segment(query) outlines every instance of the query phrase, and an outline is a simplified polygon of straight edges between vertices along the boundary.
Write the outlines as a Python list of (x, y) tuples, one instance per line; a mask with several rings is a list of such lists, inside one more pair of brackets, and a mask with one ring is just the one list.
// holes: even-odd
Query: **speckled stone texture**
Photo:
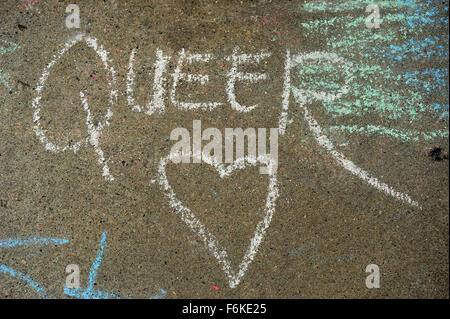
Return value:
[[(162, 298), (448, 298), (449, 254), (448, 111), (448, 58), (448, 22), (444, 22), (449, 1), (416, 1), (409, 7), (400, 4), (381, 7), (381, 28), (369, 30), (365, 25), (367, 1), (112, 1), (0, 0), (0, 266), (0, 298), (73, 298), (64, 289), (67, 264), (79, 264), (81, 288), (89, 292), (83, 297)], [(287, 48), (292, 54), (319, 51), (333, 52), (354, 64), (354, 78), (348, 94), (335, 103), (309, 102), (308, 107), (338, 150), (360, 167), (421, 204), (422, 210), (381, 192), (344, 169), (316, 141), (292, 93), (290, 97), (287, 133), (279, 136), (278, 196), (274, 216), (254, 259), (237, 287), (231, 289), (221, 266), (202, 241), (175, 212), (158, 183), (158, 164), (175, 142), (169, 139), (172, 129), (186, 127), (192, 135), (192, 120), (202, 120), (202, 128), (277, 128), (281, 107)], [(36, 137), (32, 106), (44, 68), (77, 32), (96, 38), (107, 52), (116, 72), (118, 100), (110, 107), (114, 115), (97, 139), (115, 181), (106, 181), (92, 144), (82, 147), (76, 152), (52, 153)], [(268, 176), (259, 174), (257, 167), (240, 170), (222, 180), (211, 166), (204, 164), (167, 164), (167, 177), (178, 197), (199, 218), (225, 248), (235, 270), (242, 259), (262, 215), (267, 194)], [(89, 136), (79, 92), (85, 92), (94, 125), (102, 122), (109, 106), (109, 76), (96, 52), (83, 43), (76, 44), (53, 65), (42, 92), (40, 125), (53, 143), (74, 143)], [(158, 47), (169, 60), (165, 74), (164, 112), (149, 115), (133, 111), (127, 101), (127, 75), (131, 51), (136, 48), (133, 93), (137, 104), (146, 105), (153, 95), (154, 64)], [(236, 96), (242, 105), (260, 104), (253, 112), (243, 113), (231, 109), (226, 90), (231, 64), (227, 59), (237, 45), (243, 54), (272, 53), (259, 63), (240, 66), (238, 71), (267, 73), (267, 79), (252, 84), (236, 81)], [(211, 62), (183, 64), (183, 73), (209, 75), (207, 84), (179, 82), (175, 96), (179, 101), (224, 103), (212, 111), (176, 109), (169, 97), (181, 48), (188, 54), (211, 53)], [(331, 92), (346, 81), (338, 66), (318, 72), (312, 63), (291, 70), (291, 86)], [(66, 6), (75, 1), (80, 7), (81, 24), (78, 30), (65, 28)], [(365, 286), (367, 264), (378, 264), (381, 274), (381, 288), (369, 289)], [(373, 125), (384, 129), (370, 133), (356, 130), (328, 130), (339, 126), (369, 127)], [(35, 241), (22, 242), (28, 238), (52, 238), (69, 239), (63, 244)], [(447, 68), (447, 73), (436, 79), (435, 70)], [(418, 72), (410, 82), (404, 72)], [(89, 271), (96, 274), (90, 288)], [(436, 7), (434, 15), (425, 14)], [(9, 238), (23, 241), (8, 243)], [(401, 47), (411, 39), (410, 47)]]

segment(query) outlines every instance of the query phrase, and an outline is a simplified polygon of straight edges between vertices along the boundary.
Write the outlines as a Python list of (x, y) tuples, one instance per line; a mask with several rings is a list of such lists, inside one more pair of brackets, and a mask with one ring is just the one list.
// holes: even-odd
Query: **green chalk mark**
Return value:
[(411, 29), (407, 24), (407, 19), (404, 25), (399, 25), (394, 21), (403, 21), (404, 18), (400, 17), (396, 14), (389, 14), (384, 17), (384, 25), (376, 31), (369, 29), (365, 26), (365, 21), (366, 17), (364, 15), (356, 17), (352, 16), (338, 17), (318, 19), (301, 24), (306, 30), (306, 38), (317, 38), (317, 32), (326, 35), (326, 41), (327, 49), (335, 51), (339, 50), (340, 54), (356, 60), (365, 59), (372, 59), (378, 56), (379, 52), (378, 46), (386, 46), (399, 41), (401, 42), (410, 38), (412, 32), (421, 32), (420, 28)]
[(445, 138), (449, 136), (449, 132), (442, 130), (431, 132), (427, 132), (411, 131), (386, 127), (382, 126), (367, 125), (366, 127), (350, 126), (343, 126), (332, 126), (325, 129), (327, 131), (331, 133), (338, 131), (347, 131), (350, 133), (357, 133), (369, 135), (378, 134), (384, 136), (388, 136), (396, 138), (405, 141), (419, 141), (420, 139), (427, 140), (431, 140), (441, 138)]
[(7, 45), (7, 47), (0, 46), (0, 54), (2, 55), (11, 53), (15, 51), (20, 48), (20, 46), (14, 43), (7, 40), (0, 40), (0, 43), (3, 43)]
[(402, 13), (390, 13), (381, 15), (380, 23), (381, 27), (375, 31), (367, 28), (365, 24), (366, 17), (364, 11), (361, 15), (355, 16), (349, 15), (341, 17), (323, 18), (313, 20), (301, 24), (308, 32), (306, 36), (314, 37), (319, 33), (330, 35), (333, 34), (333, 36), (328, 36), (327, 41), (328, 45), (333, 48), (354, 49), (355, 45), (361, 47), (367, 48), (367, 45), (373, 46), (382, 41), (390, 42), (404, 40), (409, 38), (412, 34), (416, 34), (422, 32), (422, 27), (417, 25), (414, 29), (408, 25), (408, 21), (415, 18), (420, 18), (421, 14), (409, 15)]
[(0, 83), (2, 84), (11, 91), (12, 90), (10, 86), (9, 85), (8, 81), (10, 77), (9, 76), (9, 75), (5, 73), (5, 75), (1, 69), (0, 70)]
[[(352, 68), (353, 74), (355, 77), (349, 86), (349, 92), (340, 99), (329, 102), (324, 102), (324, 106), (329, 113), (333, 116), (342, 116), (351, 114), (360, 115), (364, 112), (374, 112), (384, 117), (391, 119), (397, 119), (407, 115), (410, 119), (417, 119), (421, 113), (433, 109), (433, 107), (424, 105), (421, 93), (405, 88), (402, 90), (402, 94), (398, 93), (396, 82), (401, 79), (401, 75), (394, 74), (390, 68), (377, 65), (372, 66), (354, 63)], [(315, 63), (311, 64), (305, 64), (298, 68), (297, 74), (301, 84), (295, 88), (299, 88), (330, 93), (336, 92), (341, 87), (344, 80), (344, 75), (339, 66), (325, 63)], [(393, 83), (392, 89), (385, 83), (390, 81)], [(380, 88), (380, 80), (382, 83)]]
[(416, 120), (420, 117), (420, 113), (428, 111), (432, 111), (433, 107), (424, 104), (420, 93), (409, 90), (400, 95), (396, 90), (392, 90), (385, 87), (380, 88), (372, 86), (366, 83), (360, 84), (356, 82), (352, 82), (349, 93), (337, 101), (327, 102), (323, 104), (327, 111), (334, 116), (339, 116), (352, 114), (356, 115), (360, 115), (365, 112), (377, 113), (380, 116), (390, 119), (398, 119), (405, 116), (412, 120)]
[(408, 9), (415, 8), (418, 4), (414, 1), (406, 1), (402, 0), (390, 1), (384, 1), (362, 0), (363, 1), (355, 0), (342, 0), (340, 1), (317, 1), (309, 2), (300, 6), (300, 10), (312, 13), (322, 12), (341, 13), (345, 11), (361, 10), (364, 14), (367, 5), (376, 3), (381, 9)]
[[(4, 44), (7, 46), (0, 46), (0, 55), (3, 55), (11, 53), (15, 51), (20, 48), (20, 46), (10, 41), (1, 39), (0, 44)], [(0, 69), (0, 84), (4, 85), (9, 91), (13, 91), (12, 90), (8, 82), (10, 78), (10, 77), (7, 73)]]
[(379, 35), (374, 35), (370, 37), (365, 37), (357, 38), (353, 36), (343, 37), (342, 36), (338, 37), (330, 37), (327, 42), (329, 47), (334, 49), (355, 50), (355, 47), (359, 47), (361, 48), (368, 47), (371, 49), (376, 49), (375, 46), (381, 43), (379, 41), (391, 42), (397, 39), (397, 38), (393, 32), (392, 35), (387, 36)]
[[(381, 9), (381, 25), (379, 29), (373, 30), (366, 27), (365, 22), (368, 15), (365, 11), (366, 6), (375, 2), (369, 0), (342, 1), (319, 1), (309, 2), (301, 6), (301, 10), (313, 13), (332, 13), (325, 17), (318, 18), (301, 24), (305, 31), (307, 38), (314, 39), (320, 34), (326, 35), (326, 51), (333, 52), (346, 59), (352, 66), (351, 70), (354, 77), (349, 86), (349, 92), (338, 100), (322, 103), (330, 116), (335, 118), (348, 115), (357, 116), (373, 114), (385, 119), (395, 120), (405, 118), (409, 121), (416, 121), (424, 118), (424, 114), (429, 114), (435, 112), (435, 106), (426, 102), (427, 96), (424, 92), (418, 92), (404, 85), (403, 75), (393, 71), (389, 64), (385, 64), (380, 51), (394, 43), (402, 43), (423, 32), (422, 26), (418, 25), (412, 28), (409, 22), (413, 20), (421, 20), (423, 13), (405, 14), (405, 10), (412, 12), (422, 4), (412, 0), (380, 1), (376, 3)], [(299, 85), (291, 87), (294, 94), (298, 88), (328, 93), (336, 92), (343, 82), (342, 69), (338, 65), (305, 63), (298, 68)], [(448, 136), (448, 130), (432, 132), (417, 132), (372, 125), (364, 127), (350, 126), (334, 126), (330, 130), (345, 130), (351, 133), (378, 134), (392, 137), (407, 141), (429, 140)]]

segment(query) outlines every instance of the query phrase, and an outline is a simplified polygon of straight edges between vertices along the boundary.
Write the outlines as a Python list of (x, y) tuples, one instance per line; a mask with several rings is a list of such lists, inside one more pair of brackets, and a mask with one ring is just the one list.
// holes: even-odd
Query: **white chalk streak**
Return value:
[[(147, 109), (145, 112), (148, 116), (156, 112), (163, 113), (165, 109), (164, 98), (163, 96), (165, 92), (164, 83), (167, 79), (163, 75), (166, 71), (167, 65), (170, 59), (169, 57), (163, 55), (163, 51), (157, 48), (156, 53), (157, 59), (155, 63), (154, 79), (153, 86), (153, 95), (151, 100), (146, 104)], [(143, 111), (143, 107), (137, 104), (133, 96), (133, 89), (135, 78), (134, 67), (134, 63), (135, 55), (138, 49), (133, 49), (130, 55), (127, 77), (127, 100), (128, 104), (134, 111), (141, 112)]]
[[(46, 150), (56, 153), (63, 152), (67, 150), (73, 150), (74, 153), (77, 153), (81, 146), (87, 145), (90, 141), (96, 152), (102, 160), (101, 162), (104, 163), (103, 153), (98, 147), (98, 137), (100, 130), (109, 125), (109, 121), (113, 114), (111, 110), (112, 103), (117, 102), (118, 93), (116, 88), (115, 71), (113, 67), (108, 65), (112, 62), (108, 57), (108, 53), (102, 46), (98, 46), (97, 39), (79, 34), (72, 39), (68, 41), (60, 51), (54, 56), (52, 61), (44, 68), (42, 75), (39, 80), (36, 90), (36, 96), (32, 101), (32, 108), (35, 110), (33, 115), (34, 129), (36, 135), (45, 146)], [(109, 71), (111, 75), (111, 81), (108, 81), (108, 86), (110, 90), (109, 101), (110, 106), (107, 110), (107, 113), (104, 117), (104, 123), (100, 123), (95, 129), (89, 129), (89, 123), (88, 125), (88, 129), (90, 136), (83, 140), (79, 141), (72, 145), (67, 145), (61, 146), (50, 141), (41, 126), (40, 119), (40, 101), (42, 97), (42, 92), (50, 72), (51, 67), (74, 45), (82, 40), (97, 53), (101, 60), (105, 69)], [(103, 175), (105, 179), (110, 181), (114, 179), (110, 174), (105, 163), (103, 170)], [(93, 136), (97, 136), (97, 141), (93, 140)], [(80, 92), (83, 101), (84, 95)], [(97, 143), (95, 147), (93, 141)], [(87, 117), (87, 123), (89, 121)]]
[(318, 51), (314, 52), (294, 55), (291, 64), (291, 68), (308, 60), (312, 60), (313, 63), (324, 62), (336, 64), (344, 70), (345, 76), (344, 85), (335, 93), (318, 92), (310, 90), (299, 89), (294, 87), (292, 89), (296, 102), (299, 103), (300, 108), (304, 110), (304, 118), (308, 123), (309, 127), (318, 143), (328, 151), (334, 159), (340, 163), (343, 167), (375, 188), (395, 198), (420, 208), (422, 208), (417, 202), (413, 200), (406, 194), (397, 191), (386, 184), (381, 182), (375, 177), (371, 176), (369, 173), (355, 165), (352, 161), (346, 159), (344, 155), (337, 150), (329, 139), (323, 134), (320, 126), (316, 120), (311, 116), (306, 103), (316, 100), (327, 102), (338, 99), (349, 91), (348, 85), (353, 80), (352, 69), (352, 64), (344, 59), (333, 53), (323, 52)]
[(406, 194), (397, 191), (388, 185), (380, 181), (375, 177), (371, 176), (368, 172), (360, 168), (351, 161), (346, 158), (341, 152), (337, 151), (331, 141), (322, 133), (322, 129), (318, 123), (310, 114), (309, 110), (303, 103), (299, 103), (300, 108), (304, 109), (304, 119), (308, 122), (310, 130), (312, 131), (317, 142), (329, 152), (333, 158), (341, 164), (343, 168), (344, 168), (356, 176), (365, 181), (370, 185), (379, 190), (399, 200), (403, 201), (419, 208), (423, 208), (416, 201), (412, 200), (410, 196)]
[(337, 65), (344, 71), (344, 85), (335, 93), (318, 92), (316, 91), (305, 89), (297, 89), (298, 94), (297, 98), (302, 100), (297, 102), (307, 103), (315, 99), (326, 102), (330, 102), (340, 98), (343, 95), (349, 93), (349, 83), (353, 80), (354, 76), (352, 75), (353, 65), (348, 61), (334, 53), (316, 51), (311, 53), (297, 54), (293, 55), (291, 62), (291, 69), (297, 65), (302, 64), (309, 60), (313, 63), (322, 63), (324, 62)]
[[(109, 181), (113, 181), (114, 177), (110, 174), (108, 165), (105, 160), (103, 151), (99, 148), (99, 138), (101, 130), (105, 127), (100, 123), (96, 127), (93, 123), (93, 120), (90, 111), (87, 100), (85, 97), (84, 93), (80, 91), (80, 96), (83, 107), (87, 114), (86, 119), (86, 123), (88, 127), (88, 132), (90, 137), (89, 140), (95, 151), (98, 155), (98, 160), (99, 164), (103, 164), (103, 174), (102, 174), (105, 179)], [(113, 114), (108, 112), (106, 122), (112, 115)], [(107, 121), (106, 123), (109, 125)]]
[(290, 51), (291, 50), (287, 49), (286, 54), (285, 67), (285, 71), (283, 84), (282, 101), (282, 109), (279, 120), (279, 134), (284, 136), (288, 122), (288, 112), (289, 106), (290, 88), (291, 87), (290, 80), (290, 72), (292, 67), (291, 62), (291, 58)]

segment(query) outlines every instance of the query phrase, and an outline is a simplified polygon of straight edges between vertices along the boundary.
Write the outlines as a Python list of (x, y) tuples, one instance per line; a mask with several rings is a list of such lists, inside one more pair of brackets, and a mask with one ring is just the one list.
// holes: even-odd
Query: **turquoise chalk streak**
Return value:
[(103, 258), (103, 254), (106, 243), (106, 239), (107, 233), (103, 231), (100, 241), (99, 245), (99, 249), (96, 254), (96, 257), (90, 268), (89, 277), (89, 283), (87, 289), (77, 288), (68, 288), (66, 285), (64, 288), (64, 293), (69, 296), (75, 297), (81, 299), (102, 299), (119, 298), (118, 296), (112, 293), (104, 292), (98, 289), (94, 288), (95, 281)]
[[(103, 257), (105, 246), (106, 248), (106, 241), (107, 233), (103, 231), (100, 241), (99, 245), (99, 249), (96, 254), (96, 257), (90, 268), (89, 277), (89, 283), (87, 289), (77, 288), (68, 288), (66, 285), (64, 288), (64, 293), (69, 296), (81, 299), (112, 299), (110, 298), (120, 299), (120, 296), (115, 294), (102, 291), (98, 289), (94, 288), (94, 286)], [(158, 292), (152, 299), (161, 299), (165, 297), (166, 293), (165, 289), (161, 289), (159, 294)]]
[(449, 136), (448, 130), (446, 131), (422, 132), (414, 131), (410, 131), (399, 129), (391, 128), (380, 126), (368, 125), (364, 127), (352, 126), (332, 126), (324, 129), (331, 133), (338, 131), (347, 131), (350, 133), (362, 133), (367, 135), (376, 134), (393, 137), (405, 141), (419, 141), (420, 139), (427, 140), (431, 140), (441, 138), (445, 138)]
[(21, 239), (15, 238), (11, 238), (4, 240), (0, 241), (0, 248), (8, 248), (24, 246), (37, 245), (51, 245), (49, 244), (60, 245), (66, 244), (70, 241), (68, 239), (54, 238), (45, 238), (35, 237), (31, 237), (29, 238)]
[(0, 68), (0, 83), (2, 84), (11, 91), (12, 90), (8, 82), (9, 78), (10, 78), (8, 74), (7, 73), (3, 73), (3, 72)]
[(8, 46), (4, 47), (0, 47), (0, 54), (3, 55), (11, 53), (15, 51), (20, 48), (20, 46), (14, 43), (7, 40), (0, 40), (0, 43), (6, 44)]
[[(54, 244), (55, 245), (62, 245), (67, 243), (70, 241), (67, 239), (53, 238), (48, 238), (33, 237), (29, 238), (21, 239), (13, 238), (9, 238), (5, 240), (0, 241), (0, 248), (12, 248), (24, 246), (37, 246)], [(32, 278), (12, 268), (5, 265), (0, 265), (0, 272), (4, 274), (8, 275), (24, 283), (28, 286), (32, 288), (41, 298), (48, 298), (43, 288), (38, 285)]]
[(364, 10), (370, 4), (377, 4), (381, 10), (386, 9), (407, 9), (416, 8), (417, 4), (415, 0), (403, 0), (381, 1), (365, 0), (361, 1), (357, 0), (342, 0), (338, 1), (314, 1), (306, 3), (300, 6), (300, 11), (304, 11), (312, 13), (322, 12), (341, 13), (345, 11)]
[(41, 298), (46, 299), (48, 298), (43, 288), (38, 285), (32, 278), (24, 274), (19, 271), (17, 271), (12, 268), (2, 264), (1, 266), (0, 264), (0, 272), (4, 274), (8, 275), (20, 281), (21, 281), (34, 290), (36, 294), (38, 294)]

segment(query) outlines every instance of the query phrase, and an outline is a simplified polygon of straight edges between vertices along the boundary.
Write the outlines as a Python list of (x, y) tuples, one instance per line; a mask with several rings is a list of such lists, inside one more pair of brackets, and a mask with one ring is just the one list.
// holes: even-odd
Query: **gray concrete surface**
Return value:
[[(81, 29), (68, 29), (65, 24), (67, 5), (76, 1), (24, 1), (0, 0), (0, 266), (0, 298), (78, 297), (165, 298), (448, 298), (449, 254), (448, 73), (448, 1), (379, 1), (381, 20), (380, 28), (366, 28), (366, 1), (79, 1)], [(292, 68), (287, 133), (279, 136), (278, 197), (273, 217), (256, 255), (236, 288), (231, 288), (221, 265), (201, 239), (177, 215), (158, 183), (158, 164), (175, 142), (169, 139), (172, 129), (182, 126), (192, 132), (193, 120), (202, 120), (202, 127), (276, 128), (281, 111), (287, 49), (293, 55), (318, 51), (337, 54), (352, 66), (348, 92), (332, 102), (310, 101), (305, 105), (339, 152), (383, 183), (419, 203), (420, 208), (377, 189), (347, 170), (317, 141), (293, 92), (299, 88), (334, 93), (349, 79), (341, 66), (311, 62)], [(269, 179), (253, 166), (221, 180), (208, 164), (168, 164), (168, 180), (180, 200), (186, 205), (226, 249), (233, 268), (237, 269), (262, 217)], [(37, 91), (44, 69), (78, 32), (95, 39), (107, 51), (116, 75), (118, 99), (111, 107), (113, 115), (98, 139), (114, 181), (106, 181), (92, 144), (78, 150), (55, 153), (45, 149), (35, 132), (33, 100), (40, 95), (40, 125), (51, 143), (74, 143), (89, 136), (79, 92), (85, 92), (94, 125), (102, 122), (108, 106), (111, 77), (97, 54), (84, 41), (74, 45), (53, 65), (41, 93)], [(136, 48), (134, 95), (136, 102), (144, 106), (152, 95), (157, 47), (170, 58), (165, 75), (165, 111), (150, 115), (132, 110), (127, 101), (127, 78), (130, 54)], [(265, 72), (268, 79), (251, 84), (236, 81), (236, 96), (242, 105), (260, 104), (254, 111), (245, 113), (231, 109), (226, 90), (231, 64), (227, 59), (237, 45), (245, 54), (272, 53), (258, 64), (239, 66), (241, 72)], [(183, 64), (183, 73), (210, 75), (208, 84), (180, 82), (175, 97), (180, 101), (224, 103), (212, 111), (178, 109), (169, 98), (181, 48), (188, 54), (212, 54), (211, 62)], [(81, 290), (71, 292), (64, 289), (67, 264), (79, 264)], [(367, 289), (365, 267), (377, 263), (381, 274), (380, 289)], [(90, 286), (89, 273), (96, 276)]]

